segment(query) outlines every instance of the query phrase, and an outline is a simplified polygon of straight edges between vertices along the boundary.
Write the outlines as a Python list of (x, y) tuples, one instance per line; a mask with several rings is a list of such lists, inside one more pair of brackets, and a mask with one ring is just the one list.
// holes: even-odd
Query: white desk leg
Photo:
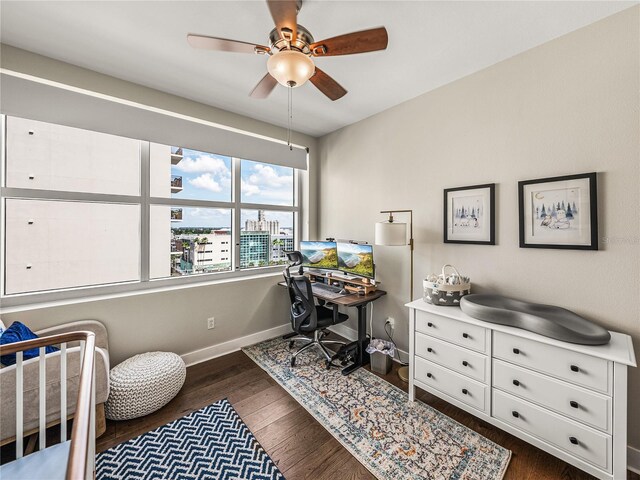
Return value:
[(408, 390), (409, 398), (409, 402), (414, 402), (415, 400), (414, 371), (414, 362), (415, 354), (414, 349), (415, 341), (414, 343), (415, 331), (415, 310), (410, 308), (409, 313), (409, 360), (408, 358), (409, 366), (409, 386)]

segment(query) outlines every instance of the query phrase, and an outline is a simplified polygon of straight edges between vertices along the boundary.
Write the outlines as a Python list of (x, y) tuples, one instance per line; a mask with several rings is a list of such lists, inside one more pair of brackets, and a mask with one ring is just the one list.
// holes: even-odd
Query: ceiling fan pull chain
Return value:
[(293, 87), (289, 87), (288, 94), (288, 122), (287, 143), (290, 148), (291, 151), (292, 149), (291, 140), (292, 118), (293, 112), (292, 99), (292, 95)]

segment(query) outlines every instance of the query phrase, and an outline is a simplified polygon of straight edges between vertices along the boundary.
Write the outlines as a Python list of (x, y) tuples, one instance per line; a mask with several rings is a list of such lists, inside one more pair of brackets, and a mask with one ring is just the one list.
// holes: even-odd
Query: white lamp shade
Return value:
[(294, 88), (303, 85), (315, 72), (315, 67), (313, 61), (307, 56), (300, 52), (293, 50), (284, 50), (271, 55), (267, 62), (267, 68), (269, 73), (281, 84), (285, 86)]
[(407, 245), (407, 223), (389, 222), (378, 222), (375, 226), (375, 245), (396, 246)]

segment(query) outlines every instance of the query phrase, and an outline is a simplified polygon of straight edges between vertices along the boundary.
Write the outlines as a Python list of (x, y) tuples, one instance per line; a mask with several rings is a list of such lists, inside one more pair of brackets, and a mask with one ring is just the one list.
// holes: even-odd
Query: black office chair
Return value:
[[(283, 271), (291, 302), (291, 308), (290, 312), (292, 328), (300, 336), (290, 339), (290, 349), (296, 341), (302, 341), (306, 343), (291, 356), (291, 367), (295, 366), (296, 358), (300, 353), (315, 346), (322, 352), (329, 366), (333, 357), (324, 344), (335, 344), (344, 345), (344, 342), (331, 340), (322, 340), (328, 333), (325, 328), (347, 321), (349, 316), (338, 312), (338, 306), (334, 304), (330, 308), (315, 304), (310, 280), (299, 271), (297, 276), (291, 276), (290, 268), (302, 265), (302, 256), (299, 251), (286, 252), (291, 264)], [(305, 335), (313, 333), (312, 339)]]

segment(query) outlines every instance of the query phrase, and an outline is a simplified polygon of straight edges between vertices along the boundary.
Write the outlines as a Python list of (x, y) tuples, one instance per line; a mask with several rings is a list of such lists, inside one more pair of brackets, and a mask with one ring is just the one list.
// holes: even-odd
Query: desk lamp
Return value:
[[(375, 226), (375, 244), (386, 246), (410, 246), (410, 291), (409, 300), (413, 300), (414, 247), (413, 232), (412, 210), (388, 210), (379, 212), (388, 214), (388, 220), (385, 222), (377, 222)], [(407, 224), (394, 221), (393, 213), (409, 213), (409, 239), (407, 243)], [(408, 367), (404, 366), (399, 368), (398, 375), (402, 381), (408, 381), (409, 377)]]

